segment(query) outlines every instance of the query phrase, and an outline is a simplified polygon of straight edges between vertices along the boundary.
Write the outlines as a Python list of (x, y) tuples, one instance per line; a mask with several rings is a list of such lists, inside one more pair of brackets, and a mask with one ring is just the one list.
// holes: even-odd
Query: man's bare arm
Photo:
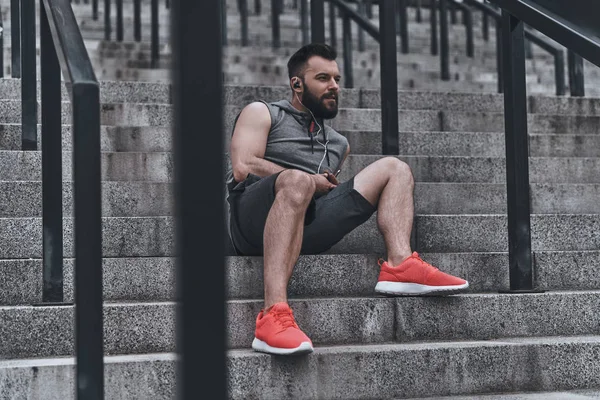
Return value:
[(253, 102), (245, 107), (241, 113), (236, 124), (230, 147), (230, 152), (234, 178), (238, 182), (243, 181), (250, 173), (261, 177), (269, 176), (285, 169), (279, 165), (264, 159), (267, 141), (271, 125), (271, 119), (269, 111), (265, 104), (260, 102)]

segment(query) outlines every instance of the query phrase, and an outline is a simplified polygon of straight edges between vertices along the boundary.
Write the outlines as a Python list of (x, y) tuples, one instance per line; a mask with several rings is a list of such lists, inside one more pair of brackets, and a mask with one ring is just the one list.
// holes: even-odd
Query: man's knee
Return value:
[(397, 176), (407, 180), (407, 183), (414, 184), (414, 179), (411, 168), (407, 163), (394, 157), (385, 157), (380, 160), (381, 163), (384, 164), (384, 168), (395, 176)]
[(285, 201), (291, 203), (291, 205), (304, 206), (308, 205), (315, 192), (315, 183), (310, 174), (297, 170), (290, 169), (282, 172), (276, 181), (275, 190), (276, 197), (281, 198)]

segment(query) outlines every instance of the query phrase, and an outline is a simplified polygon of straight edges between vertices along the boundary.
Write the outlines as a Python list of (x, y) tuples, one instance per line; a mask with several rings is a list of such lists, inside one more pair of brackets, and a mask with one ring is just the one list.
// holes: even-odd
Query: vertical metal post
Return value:
[(504, 88), (503, 57), (502, 55), (503, 51), (502, 40), (503, 42), (502, 31), (502, 23), (500, 19), (497, 19), (495, 28), (496, 38), (496, 56), (497, 74), (498, 78), (497, 82), (498, 86), (498, 93), (504, 93)]
[(448, 6), (450, 17), (450, 22), (452, 25), (456, 25), (457, 23), (457, 17), (456, 8), (453, 3), (454, 2), (450, 2), (449, 1)]
[(22, 109), (22, 150), (37, 150), (37, 86), (36, 63), (36, 8), (34, 0), (21, 0), (21, 44), (22, 48), (21, 81)]
[[(228, 33), (227, 24), (227, 10), (226, 1), (220, 1), (220, 12), (221, 22), (220, 26), (221, 30), (221, 37), (223, 47), (228, 45), (228, 36), (227, 31)], [(260, 0), (258, 0), (258, 4), (260, 4)]]
[(103, 331), (102, 239), (101, 178), (100, 143), (100, 126), (99, 87), (97, 83), (80, 83), (73, 86), (72, 116), (73, 138), (74, 215), (75, 283), (75, 314), (77, 381), (77, 399), (100, 400), (104, 398)]
[(238, 6), (238, 10), (240, 15), (241, 37), (241, 45), (245, 47), (249, 45), (249, 38), (248, 15), (249, 14), (248, 7), (248, 0), (238, 0), (237, 2)]
[[(305, 45), (309, 44), (310, 40), (309, 23), (309, 19), (308, 0), (300, 0), (300, 23), (302, 34), (302, 44)], [(330, 7), (333, 7), (332, 3), (330, 3)]]
[(271, 10), (272, 32), (272, 36), (273, 38), (272, 43), (272, 47), (276, 49), (281, 47), (280, 27), (279, 12), (279, 0), (271, 0)]
[(437, 22), (437, 0), (430, 0), (430, 19), (431, 41), (431, 55), (438, 55), (438, 34), (437, 27), (438, 23)]
[(422, 21), (422, 15), (421, 0), (417, 0), (416, 13), (416, 19), (417, 23), (421, 23)]
[(381, 100), (382, 124), (382, 155), (395, 155), (399, 154), (398, 124), (398, 98), (397, 63), (396, 26), (395, 28), (396, 10), (396, 0), (380, 0), (379, 7), (380, 35), (380, 58)]
[(165, 0), (165, 7), (166, 9), (170, 9), (170, 0)]
[(2, 14), (0, 11), (0, 49), (1, 53), (0, 58), (0, 78), (4, 77), (4, 48), (4, 27), (2, 21)]
[(329, 7), (330, 29), (330, 43), (333, 48), (337, 48), (337, 31), (336, 10), (335, 5), (331, 2), (329, 2)]
[(503, 60), (505, 76), (504, 81), (504, 103), (506, 154), (506, 173), (509, 255), (510, 277), (510, 291), (530, 291), (533, 287), (530, 222), (528, 146), (526, 85), (525, 72), (524, 31), (523, 22), (503, 10), (502, 14), (503, 30)]
[(584, 77), (584, 70), (583, 59), (579, 55), (572, 51), (569, 48), (567, 52), (568, 56), (568, 66), (569, 80), (570, 92), (571, 96), (577, 97), (581, 97), (585, 96)]
[(489, 41), (489, 20), (488, 16), (484, 11), (482, 14), (482, 32), (484, 41)]
[(21, 40), (20, 17), (20, 0), (11, 0), (11, 74), (12, 78), (21, 78)]
[(159, 56), (159, 7), (158, 0), (152, 0), (151, 3), (151, 68), (158, 68)]
[(92, 0), (92, 17), (94, 21), (97, 21), (98, 19), (98, 0)]
[(111, 0), (104, 0), (104, 10), (105, 32), (104, 39), (108, 41), (111, 40), (111, 31), (112, 33), (111, 24), (111, 20), (110, 16), (111, 8)]
[(61, 72), (43, 1), (40, 0), (40, 46), (42, 121), (41, 133), (42, 137), (42, 174), (43, 264), (43, 302), (63, 302), (63, 219), (62, 196), (62, 144), (61, 121)]
[(141, 0), (133, 0), (134, 12), (134, 39), (137, 43), (141, 41)]
[(324, 0), (311, 0), (311, 41), (314, 43), (325, 43), (324, 12)]
[[(365, 34), (364, 30), (359, 27), (357, 27), (358, 35), (358, 48), (359, 52), (364, 52), (365, 50)], [(357, 0), (358, 12), (361, 16), (365, 17), (366, 15), (366, 8), (364, 2), (364, 0)]]
[(123, 40), (123, 0), (116, 0), (117, 21), (116, 22), (116, 36), (117, 41), (122, 42)]
[(401, 47), (401, 51), (404, 55), (409, 53), (409, 47), (408, 24), (408, 20), (406, 0), (399, 0), (398, 7), (399, 5), (400, 27)]
[(556, 91), (556, 95), (560, 96), (565, 94), (565, 81), (564, 58), (564, 54), (562, 49), (558, 49), (555, 55), (555, 73)]
[(346, 12), (342, 12), (343, 28), (343, 48), (344, 70), (344, 75), (345, 88), (354, 88), (353, 77), (352, 52), (352, 40), (351, 25), (351, 21), (349, 17)]
[(447, 5), (447, 0), (439, 0), (440, 16), (440, 49), (441, 71), (441, 79), (445, 81), (450, 80), (449, 61), (449, 35)]
[(470, 9), (463, 9), (463, 19), (465, 27), (466, 33), (466, 45), (467, 57), (472, 58), (474, 57), (474, 45), (473, 20), (472, 13)]
[(262, 7), (261, 0), (255, 0), (254, 3), (255, 13), (256, 15), (260, 15), (262, 11)]
[(366, 13), (368, 19), (374, 18), (373, 17), (373, 6), (372, 1), (374, 0), (364, 0)]
[(524, 45), (525, 51), (525, 55), (526, 59), (532, 59), (533, 57), (533, 48), (532, 44), (530, 40), (525, 39)]
[[(212, 132), (223, 132), (223, 112), (222, 63), (221, 44), (218, 36), (213, 40), (202, 41), (200, 52), (197, 42), (188, 38), (212, 37), (219, 29), (219, 0), (189, 1), (173, 0), (171, 34), (174, 62), (172, 80), (173, 84), (174, 124), (173, 135), (175, 170), (175, 200), (177, 260), (177, 297), (180, 302), (177, 312), (177, 398), (183, 400), (193, 400), (205, 397), (208, 392), (213, 399), (227, 399), (226, 378), (225, 281), (224, 248), (224, 221), (223, 174), (218, 173), (212, 174), (203, 182), (204, 188), (210, 188), (211, 195), (207, 196), (205, 192), (192, 183), (197, 180), (196, 171), (202, 170), (221, 171), (223, 167), (223, 134), (207, 136), (185, 134), (201, 120), (205, 128)], [(198, 307), (208, 302), (212, 305), (202, 313), (205, 321), (211, 321), (211, 329), (207, 330), (205, 324), (197, 317)], [(203, 253), (206, 262), (215, 267), (207, 271), (196, 267), (198, 253)], [(211, 281), (210, 287), (198, 292), (198, 285)], [(198, 376), (198, 368), (202, 368), (204, 372)]]

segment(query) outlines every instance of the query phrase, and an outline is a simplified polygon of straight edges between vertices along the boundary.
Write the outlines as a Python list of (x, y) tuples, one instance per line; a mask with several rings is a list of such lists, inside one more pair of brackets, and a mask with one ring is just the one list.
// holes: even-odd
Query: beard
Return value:
[[(316, 118), (329, 119), (335, 118), (338, 112), (338, 108), (339, 94), (335, 94), (335, 104), (333, 108), (329, 108), (325, 105), (325, 101), (332, 97), (333, 93), (327, 93), (320, 97), (314, 96), (309, 90), (305, 90), (302, 95), (302, 104), (312, 112)], [(306, 84), (304, 87), (306, 88)]]

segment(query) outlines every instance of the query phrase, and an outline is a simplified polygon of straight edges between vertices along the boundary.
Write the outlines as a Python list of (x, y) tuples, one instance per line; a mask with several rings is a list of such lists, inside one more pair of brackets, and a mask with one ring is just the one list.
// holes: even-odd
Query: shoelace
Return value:
[(294, 319), (293, 314), (291, 311), (282, 311), (274, 313), (274, 316), (277, 322), (284, 328), (293, 327), (297, 327), (296, 323)]

